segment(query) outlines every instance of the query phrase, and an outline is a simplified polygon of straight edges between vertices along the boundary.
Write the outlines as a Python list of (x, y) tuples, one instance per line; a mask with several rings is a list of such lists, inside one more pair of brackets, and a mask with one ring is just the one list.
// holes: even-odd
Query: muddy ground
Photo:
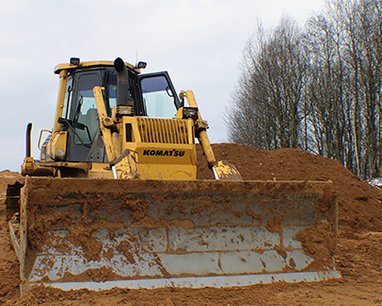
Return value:
[[(90, 292), (85, 290), (66, 292), (58, 290), (35, 287), (31, 292), (20, 298), (19, 287), (20, 283), (18, 260), (13, 251), (8, 234), (3, 200), (1, 200), (0, 231), (0, 304), (5, 305), (378, 305), (382, 303), (382, 191), (361, 181), (337, 162), (294, 149), (282, 149), (268, 152), (245, 146), (228, 144), (218, 144), (213, 146), (217, 159), (225, 159), (237, 166), (244, 179), (261, 180), (331, 180), (338, 194), (339, 212), (339, 236), (336, 254), (336, 266), (344, 278), (318, 283), (302, 283), (294, 284), (280, 283), (264, 285), (257, 285), (239, 288), (218, 289), (214, 288), (192, 289), (169, 288), (150, 290), (115, 289), (101, 292)], [(20, 174), (3, 170), (0, 174), (0, 199), (4, 199), (6, 183), (14, 180)], [(198, 147), (198, 179), (213, 179), (212, 173), (208, 170), (200, 149)]]

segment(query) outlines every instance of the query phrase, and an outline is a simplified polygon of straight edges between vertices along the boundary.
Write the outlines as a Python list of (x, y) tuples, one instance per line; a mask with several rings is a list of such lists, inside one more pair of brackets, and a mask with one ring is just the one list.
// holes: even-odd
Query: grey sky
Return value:
[(0, 94), (0, 169), (19, 170), (25, 153), (25, 127), (28, 122), (33, 122), (32, 153), (35, 158), (40, 158), (37, 146), (40, 129), (52, 129), (58, 88), (58, 77), (52, 73), (55, 64), (67, 62), (74, 55), (84, 61), (95, 60), (113, 60), (120, 55), (127, 62), (135, 63), (136, 59), (148, 62), (145, 72), (168, 71), (177, 90), (193, 90), (203, 117), (210, 125), (209, 134), (211, 142), (225, 142), (226, 130), (223, 119), (226, 106), (239, 76), (239, 65), (245, 43), (256, 30), (259, 20), (265, 28), (274, 28), (285, 14), (303, 24), (314, 11), (320, 11), (324, 5), (324, 0), (190, 0), (111, 0), (107, 1), (95, 0), (33, 0), (3, 1), (0, 13), (0, 63), (2, 71), (0, 78), (1, 89)]

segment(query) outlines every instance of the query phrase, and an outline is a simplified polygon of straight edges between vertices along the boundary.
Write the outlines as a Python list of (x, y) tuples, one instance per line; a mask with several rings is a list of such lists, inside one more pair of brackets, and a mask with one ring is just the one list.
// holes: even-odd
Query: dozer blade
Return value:
[(167, 286), (194, 287), (212, 286), (217, 287), (246, 285), (284, 280), (290, 282), (321, 280), (341, 276), (335, 269), (333, 259), (336, 242), (337, 217), (336, 198), (329, 182), (217, 181), (162, 181), (40, 178), (27, 178), (21, 193), (20, 219), (14, 218), (10, 221), (10, 230), (21, 265), (21, 275), (24, 287), (41, 283), (66, 290), (84, 288), (97, 290), (115, 287), (142, 288), (154, 288)]

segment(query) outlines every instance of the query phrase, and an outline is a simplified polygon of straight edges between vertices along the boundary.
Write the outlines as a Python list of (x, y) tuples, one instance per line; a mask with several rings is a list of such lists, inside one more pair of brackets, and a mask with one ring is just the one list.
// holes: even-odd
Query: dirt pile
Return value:
[(5, 205), (5, 197), (6, 187), (8, 183), (12, 183), (16, 180), (14, 179), (22, 177), (19, 173), (12, 172), (8, 170), (0, 171), (0, 304), (4, 304), (8, 300), (13, 298), (19, 296), (19, 286), (20, 282), (19, 273), (19, 263), (11, 243), (7, 228)]
[[(225, 159), (236, 166), (245, 180), (276, 180), (280, 181), (287, 180), (305, 180), (322, 181), (331, 180), (338, 195), (339, 213), (339, 222), (340, 230), (348, 232), (359, 231), (382, 231), (382, 195), (381, 191), (359, 180), (360, 179), (345, 168), (337, 161), (308, 153), (304, 151), (293, 149), (282, 149), (271, 151), (264, 151), (249, 146), (229, 144), (215, 144), (213, 147), (217, 160)], [(200, 147), (198, 147), (198, 168), (197, 179), (213, 179), (213, 176), (206, 163)]]
[[(149, 290), (114, 289), (109, 291), (93, 292), (86, 290), (64, 292), (60, 290), (35, 287), (21, 298), (18, 290), (19, 282), (18, 261), (11, 247), (7, 232), (3, 205), (1, 205), (0, 236), (0, 304), (11, 305), (369, 305), (382, 304), (382, 248), (382, 192), (361, 181), (337, 162), (294, 149), (283, 149), (269, 152), (242, 145), (218, 144), (213, 146), (217, 160), (225, 159), (236, 166), (245, 180), (317, 180), (322, 181), (331, 180), (338, 195), (340, 230), (337, 248), (336, 264), (344, 279), (318, 283), (305, 283), (291, 284), (281, 283), (234, 288), (220, 289), (214, 288), (192, 289), (168, 288)], [(200, 148), (198, 147), (198, 179), (214, 179), (207, 165)], [(3, 200), (5, 184), (20, 174), (2, 171), (0, 175), (0, 191)]]
[(22, 178), (21, 174), (17, 172), (13, 172), (9, 170), (2, 170), (4, 171), (0, 171), (0, 199), (5, 197), (6, 188), (8, 184), (12, 183), (17, 179), (22, 179)]

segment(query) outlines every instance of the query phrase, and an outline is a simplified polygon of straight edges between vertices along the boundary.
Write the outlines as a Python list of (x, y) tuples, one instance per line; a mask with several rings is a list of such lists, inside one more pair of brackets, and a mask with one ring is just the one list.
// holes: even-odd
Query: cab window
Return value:
[(82, 75), (78, 80), (78, 91), (76, 103), (75, 115), (74, 119), (75, 135), (75, 144), (91, 144), (93, 141), (99, 126), (98, 120), (98, 116), (95, 98), (94, 99), (93, 88), (99, 85), (99, 77), (95, 74), (90, 74), (86, 75)]
[(175, 103), (175, 95), (170, 86), (166, 78), (162, 76), (157, 76), (145, 78), (141, 79), (140, 84), (142, 93), (143, 101), (145, 107), (147, 116), (154, 117), (160, 117), (171, 118), (175, 116), (177, 109)]

